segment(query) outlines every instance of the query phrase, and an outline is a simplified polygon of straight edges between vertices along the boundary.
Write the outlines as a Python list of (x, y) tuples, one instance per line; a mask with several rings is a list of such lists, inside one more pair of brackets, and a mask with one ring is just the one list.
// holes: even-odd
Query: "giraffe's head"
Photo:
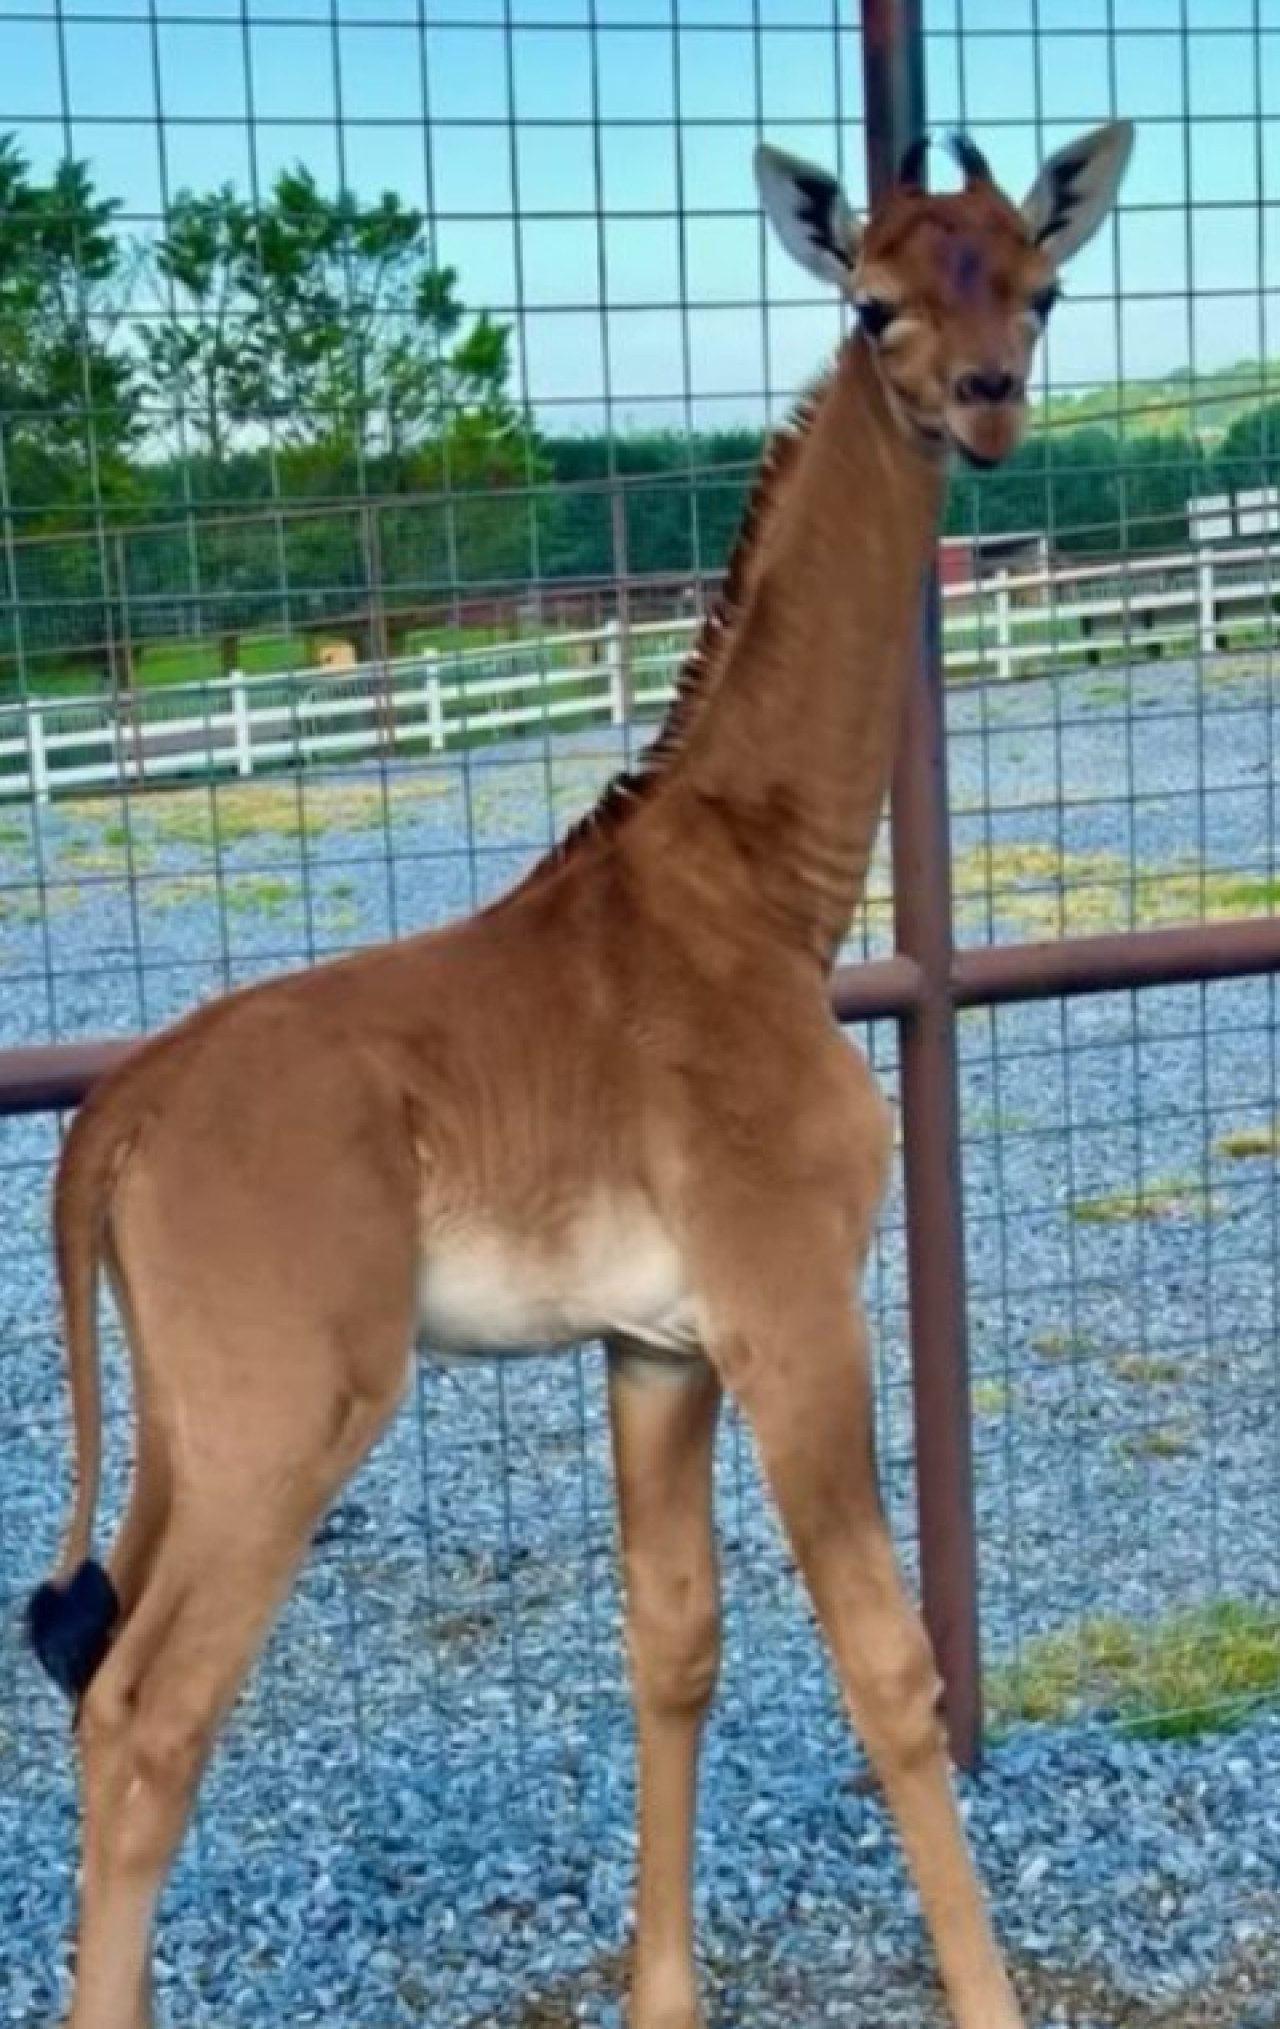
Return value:
[(763, 144), (756, 152), (756, 173), (764, 205), (784, 245), (805, 267), (847, 295), (876, 354), (895, 411), (908, 432), (926, 449), (956, 448), (971, 464), (997, 465), (1017, 446), (1025, 427), (1027, 382), (1034, 349), (1058, 294), (1060, 268), (1092, 237), (1114, 203), (1132, 149), (1133, 127), (1117, 120), (1076, 139), (1049, 158), (1020, 207), (996, 186), (983, 154), (965, 136), (950, 143), (964, 173), (964, 188), (951, 194), (928, 194), (921, 186), (926, 143), (909, 150), (896, 186), (864, 223), (854, 216), (836, 180), (826, 172)]

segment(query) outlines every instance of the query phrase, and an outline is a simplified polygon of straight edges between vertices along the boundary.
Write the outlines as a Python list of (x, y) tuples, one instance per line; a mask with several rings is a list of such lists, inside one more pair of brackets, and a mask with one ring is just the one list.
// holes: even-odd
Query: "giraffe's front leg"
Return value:
[[(853, 1308), (839, 1257), (825, 1273), (816, 1216), (794, 1239), (791, 1311), (779, 1314), (779, 1293), (787, 1288), (787, 1264), (764, 1238), (741, 1258), (764, 1269), (756, 1281), (745, 1271), (723, 1289), (722, 1329), (712, 1329), (708, 1345), (751, 1425), (772, 1492), (828, 1642), (847, 1702), (903, 1838), (957, 2029), (1022, 2029), (1022, 2017), (992, 1932), (952, 1790), (938, 1710), (939, 1687), (929, 1642), (904, 1588), (879, 1503), (873, 1464), (868, 1342), (861, 1314)], [(786, 1237), (784, 1220), (774, 1217), (775, 1243)]]
[(712, 1514), (712, 1456), (721, 1389), (715, 1374), (701, 1362), (658, 1363), (615, 1343), (610, 1350), (610, 1404), (624, 1569), (628, 1640), (636, 1720), (639, 1786), (639, 1870), (630, 2029), (704, 2029), (694, 1960), (692, 1869), (698, 1754), (703, 1722), (715, 1685), (719, 1653), (719, 1601)]

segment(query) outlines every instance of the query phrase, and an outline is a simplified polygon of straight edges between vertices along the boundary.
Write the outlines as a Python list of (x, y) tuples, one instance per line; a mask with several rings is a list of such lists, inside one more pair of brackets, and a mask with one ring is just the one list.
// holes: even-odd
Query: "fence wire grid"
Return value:
[[(861, 50), (850, 0), (32, 0), (0, 10), (0, 1032), (5, 1047), (148, 1031), (224, 987), (450, 918), (505, 887), (645, 739), (720, 569), (762, 439), (840, 336), (840, 312), (767, 242), (749, 171), (759, 135), (840, 169), (855, 204), (866, 200)], [(1031, 440), (1009, 472), (953, 486), (944, 567), (956, 928), (962, 947), (1273, 914), (1277, 900), (1273, 326), (1280, 279), (1280, 7), (1267, 0), (926, 0), (929, 123), (972, 130), (1016, 194), (1049, 148), (1118, 111), (1140, 124), (1119, 216), (1077, 264), (1044, 348)], [(182, 2021), (613, 2022), (630, 1862), (631, 1773), (601, 1376), (593, 1351), (550, 1365), (424, 1369), (392, 1433), (330, 1516), (206, 1785), (160, 1944), (160, 1983)], [(1271, 977), (963, 1013), (959, 1034), (982, 1623), (992, 1724), (1105, 1720), (1113, 1734), (1194, 1735), (1253, 1710), (1280, 1662), (1276, 990)], [(868, 1858), (884, 1837), (742, 1434), (731, 1418), (717, 1460), (727, 1659), (708, 1746), (702, 1891), (717, 1998), (744, 2025), (825, 1998), (845, 1894), (892, 1938), (885, 1990), (933, 2006), (889, 1916), (906, 1891)], [(50, 1560), (69, 1490), (63, 1361), (49, 1267), (47, 1192), (61, 1120), (0, 1118), (0, 1847), (2, 2020), (55, 2020), (75, 1825), (65, 1715), (20, 1650), (15, 1612)], [(903, 1218), (894, 1190), (871, 1267), (883, 1494), (907, 1568), (918, 1575)], [(109, 1333), (109, 1506), (118, 1505), (129, 1457), (128, 1386)], [(889, 861), (882, 852), (848, 958), (892, 950)], [(892, 1095), (899, 1043), (889, 1022), (859, 1032)], [(735, 1861), (754, 1824), (775, 1842), (768, 1877)], [(832, 1836), (849, 1846), (832, 1883), (814, 1856)]]

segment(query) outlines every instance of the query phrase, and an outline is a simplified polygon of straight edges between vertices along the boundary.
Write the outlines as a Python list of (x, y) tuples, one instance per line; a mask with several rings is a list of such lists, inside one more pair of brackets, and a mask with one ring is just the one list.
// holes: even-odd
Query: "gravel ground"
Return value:
[[(216, 1763), (165, 1910), (159, 1971), (169, 2019), (195, 2029), (348, 2022), (359, 2029), (614, 2026), (631, 1878), (630, 1731), (619, 1660), (601, 1374), (591, 1354), (552, 1364), (423, 1372), (419, 1393), (330, 1519)], [(1222, 1136), (1272, 1126), (1278, 1110), (1274, 986), (1257, 980), (965, 1017), (962, 1034), (985, 1642), (1002, 1665), (1035, 1637), (1104, 1613), (1143, 1621), (1215, 1596), (1274, 1601), (1280, 1544), (1275, 1153), (1227, 1155)], [(226, 982), (457, 912), (506, 883), (617, 761), (616, 748), (587, 736), (562, 742), (553, 770), (530, 748), (317, 785), (302, 801), (281, 784), (224, 793), (222, 847), (210, 850), (207, 796), (140, 802), (127, 829), (109, 808), (0, 813), (0, 1034), (9, 1042), (152, 1026)], [(1003, 1731), (963, 1800), (1022, 1987), (1041, 2020), (1270, 2029), (1280, 1933), (1280, 1722), (1264, 1713), (1190, 1742), (1137, 1738), (1087, 1711), (1070, 1724)], [(716, 2029), (941, 2021), (917, 1913), (735, 1426), (717, 1467), (728, 1585), (726, 1674), (708, 1744), (700, 1896)], [(1264, 902), (1275, 886), (1276, 696), (1266, 672), (1160, 666), (958, 694), (952, 701), (954, 837), (965, 937), (1042, 935), (1121, 922), (1138, 892), (1170, 914)], [(57, 2021), (75, 1837), (66, 1716), (19, 1649), (16, 1609), (51, 1554), (66, 1495), (60, 1352), (51, 1323), (45, 1199), (54, 1128), (38, 1119), (0, 1124), (0, 2025)], [(914, 1568), (900, 1209), (892, 1202), (874, 1272), (885, 1492), (908, 1566)], [(125, 1395), (112, 1367), (113, 1491), (121, 1484)], [(892, 1090), (892, 1034), (871, 1041)]]

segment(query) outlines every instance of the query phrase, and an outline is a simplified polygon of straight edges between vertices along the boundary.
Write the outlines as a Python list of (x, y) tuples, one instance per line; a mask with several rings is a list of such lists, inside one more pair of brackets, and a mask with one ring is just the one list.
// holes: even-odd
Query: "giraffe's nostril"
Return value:
[(1019, 384), (1014, 375), (1006, 371), (971, 371), (960, 376), (955, 383), (955, 397), (961, 404), (1000, 403), (1010, 399), (1019, 392)]

